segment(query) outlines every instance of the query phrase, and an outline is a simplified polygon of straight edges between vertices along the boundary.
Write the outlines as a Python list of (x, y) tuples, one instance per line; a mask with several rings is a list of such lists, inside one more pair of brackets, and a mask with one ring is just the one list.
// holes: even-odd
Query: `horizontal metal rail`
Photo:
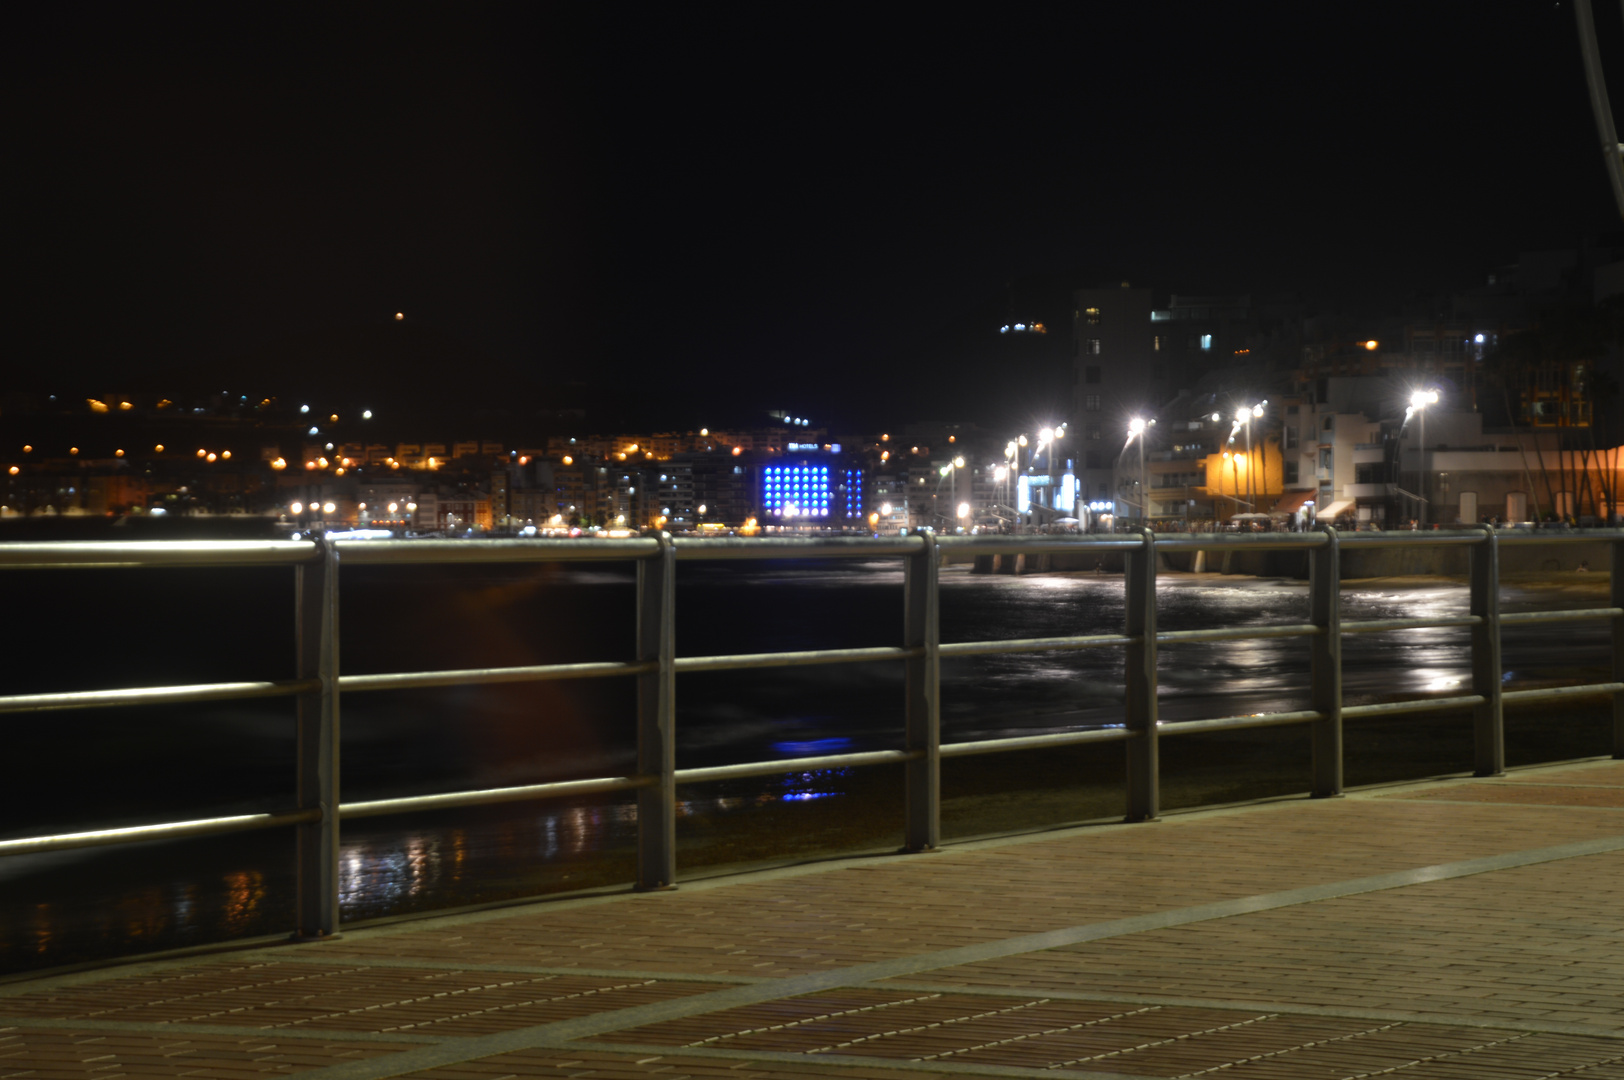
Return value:
[(413, 689), (476, 684), (489, 684), (595, 678), (640, 675), (655, 669), (653, 664), (635, 662), (587, 662), (581, 663), (493, 668), (444, 670), (428, 672), (343, 675), (336, 681), (341, 692), (356, 692)]
[(1062, 554), (1085, 550), (1091, 553), (1113, 551), (1127, 552), (1143, 550), (1145, 541), (1139, 535), (1081, 534), (1074, 535), (1009, 537), (993, 535), (979, 536), (942, 536), (934, 538), (937, 548), (945, 554), (963, 556), (988, 555), (1017, 555)]
[(877, 559), (915, 554), (923, 550), (925, 541), (920, 535), (898, 537), (833, 537), (819, 538), (773, 537), (745, 538), (735, 537), (699, 538), (676, 537), (673, 541), (675, 556), (679, 561), (781, 560), (790, 559)]
[(1345, 620), (1339, 625), (1343, 633), (1352, 633), (1381, 632), (1414, 629), (1459, 627), (1469, 627), (1482, 624), (1484, 620), (1479, 616), (1466, 615), (1448, 617), (1407, 619), (1403, 618), (1371, 620)]
[(627, 776), (556, 782), (345, 803), (339, 806), (340, 819), (347, 819), (428, 810), (447, 809), (470, 806), (577, 796), (647, 788), (658, 784), (659, 778), (655, 776)]
[(815, 650), (754, 654), (743, 654), (674, 658), (673, 669), (679, 673), (754, 669), (776, 667), (799, 667), (826, 664), (906, 660), (923, 655), (923, 649), (898, 647), (870, 647), (864, 648)]
[(1553, 529), (1496, 531), (1496, 540), (1501, 545), (1525, 546), (1544, 545), (1558, 545), (1604, 541), (1616, 542), (1624, 539), (1624, 528), (1589, 528), (1580, 530)]
[(939, 751), (942, 758), (955, 758), (1021, 750), (1055, 748), (1065, 746), (1126, 741), (1134, 737), (1134, 733), (1121, 726), (987, 740), (942, 744)]
[(87, 542), (66, 541), (45, 543), (0, 543), (0, 569), (78, 568), (83, 569), (155, 567), (260, 566), (288, 566), (311, 562), (318, 558), (316, 545), (307, 541), (165, 541)]
[(1598, 697), (1624, 693), (1624, 682), (1599, 683), (1505, 691), (1501, 695), (1503, 701), (1510, 703), (1523, 703), (1565, 700), (1575, 698)]
[(1158, 551), (1182, 552), (1225, 549), (1248, 550), (1312, 550), (1325, 548), (1329, 542), (1324, 532), (1305, 533), (1270, 533), (1248, 534), (1244, 533), (1194, 534), (1177, 533), (1157, 536), (1155, 543)]
[(1338, 533), (1339, 546), (1348, 547), (1412, 546), (1419, 547), (1447, 547), (1480, 545), (1486, 542), (1486, 533), (1480, 529), (1402, 532), (1395, 541), (1393, 533), (1360, 532)]
[[(1326, 720), (1326, 714), (1315, 710), (1257, 714), (1187, 721), (1163, 722), (1159, 728), (1159, 734), (1163, 736), (1204, 733), (1212, 731), (1290, 726)], [(1345, 707), (1342, 714), (1348, 714)]]
[(1377, 717), (1443, 711), (1476, 706), (1486, 703), (1487, 699), (1484, 695), (1472, 694), (1437, 698), (1415, 699), (1402, 701), (1343, 706), (1340, 714), (1345, 718)]
[(1539, 611), (1504, 613), (1499, 616), (1500, 625), (1515, 624), (1530, 624), (1616, 618), (1624, 615), (1624, 608), (1585, 608), (1553, 611)]
[(1115, 635), (1087, 635), (1077, 636), (990, 641), (947, 643), (939, 645), (938, 650), (941, 657), (951, 657), (1081, 649), (1132, 644), (1140, 640), (1137, 636)]
[(230, 816), (130, 827), (51, 835), (0, 841), (0, 856), (30, 854), (106, 845), (194, 837), (288, 826), (317, 821), (322, 816), (319, 808), (279, 812)]
[(872, 751), (855, 753), (675, 770), (674, 775), (676, 784), (688, 784), (771, 775), (837, 769), (885, 764), (902, 764), (920, 759), (923, 754), (911, 751)]
[(618, 561), (652, 558), (658, 552), (658, 541), (651, 537), (606, 539), (519, 539), (485, 540), (463, 539), (365, 540), (339, 540), (332, 542), (344, 565), (476, 564), (541, 562)]
[(26, 713), (107, 707), (169, 704), (291, 696), (320, 689), (318, 680), (284, 680), (278, 681), (193, 684), (169, 687), (136, 688), (23, 695), (0, 697), (0, 713)]

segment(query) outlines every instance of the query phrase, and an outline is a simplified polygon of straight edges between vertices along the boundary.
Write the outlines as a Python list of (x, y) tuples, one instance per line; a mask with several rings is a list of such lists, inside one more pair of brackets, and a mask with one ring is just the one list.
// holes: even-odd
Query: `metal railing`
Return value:
[[(279, 811), (0, 841), (0, 856), (288, 826), (297, 830), (296, 936), (319, 939), (339, 927), (339, 825), (348, 818), (617, 791), (637, 792), (637, 888), (660, 889), (674, 886), (677, 784), (889, 763), (905, 766), (905, 851), (929, 850), (939, 844), (941, 759), (1111, 741), (1126, 744), (1126, 820), (1147, 821), (1159, 815), (1159, 739), (1218, 730), (1307, 725), (1311, 732), (1310, 794), (1337, 796), (1343, 789), (1343, 722), (1348, 719), (1472, 708), (1476, 774), (1497, 775), (1505, 769), (1503, 705), (1611, 694), (1613, 755), (1624, 758), (1624, 529), (1502, 534), (1487, 527), (1404, 535), (1315, 533), (1214, 536), (1134, 534), (1108, 536), (773, 539), (674, 539), (667, 535), (615, 540), (198, 542), (0, 544), (0, 569), (287, 566), (295, 568), (296, 669), (294, 679), (0, 696), (0, 714), (289, 696), (296, 701), (297, 773), (293, 805)], [(632, 560), (637, 568), (636, 648), (633, 660), (343, 676), (339, 661), (339, 567), (345, 565), (559, 562)], [(445, 686), (585, 678), (630, 678), (636, 681), (637, 767), (630, 775), (344, 803), (339, 788), (339, 701), (342, 694)], [(904, 748), (679, 770), (676, 766), (674, 731), (677, 674), (824, 664), (898, 662), (905, 664)], [(676, 562), (765, 559), (894, 559), (904, 562), (904, 630), (900, 646), (680, 657), (673, 648)], [(1126, 611), (1122, 633), (945, 643), (939, 641), (938, 572), (946, 556), (1105, 554), (1123, 555)], [(1125, 650), (1125, 723), (1118, 727), (942, 744), (939, 700), (941, 659), (1009, 653), (1120, 647)], [(1157, 632), (1156, 573), (1160, 555), (1200, 550), (1303, 550), (1309, 558), (1309, 615), (1306, 623)], [(1311, 709), (1161, 724), (1157, 712), (1157, 654), (1160, 645), (1285, 637), (1309, 639)], [(1387, 547), (1467, 547), (1469, 555), (1469, 615), (1353, 621), (1341, 619), (1340, 560), (1344, 548)], [(1471, 628), (1471, 693), (1348, 707), (1342, 700), (1341, 641), (1348, 634), (1445, 627)], [(1503, 545), (1599, 543), (1610, 546), (1611, 590), (1607, 607), (1500, 614), (1499, 548)], [(1597, 619), (1610, 621), (1611, 682), (1511, 691), (1501, 689), (1500, 626)]]

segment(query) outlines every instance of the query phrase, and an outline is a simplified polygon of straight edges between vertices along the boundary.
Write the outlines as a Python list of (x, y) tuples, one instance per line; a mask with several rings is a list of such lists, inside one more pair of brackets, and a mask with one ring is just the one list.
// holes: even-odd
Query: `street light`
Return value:
[(1418, 390), (1412, 393), (1410, 404), (1412, 413), (1418, 416), (1418, 486), (1419, 507), (1418, 520), (1420, 527), (1424, 529), (1427, 524), (1428, 503), (1425, 434), (1425, 418), (1427, 406), (1439, 402), (1439, 394), (1436, 389)]
[(1144, 449), (1145, 435), (1148, 425), (1143, 418), (1135, 417), (1130, 420), (1128, 430), (1130, 443), (1137, 438), (1139, 457), (1139, 482), (1141, 519), (1148, 519), (1148, 484), (1146, 483)]
[(961, 456), (956, 456), (947, 464), (939, 467), (939, 479), (933, 494), (932, 508), (933, 518), (940, 518), (944, 521), (948, 520), (946, 516), (939, 513), (936, 508), (942, 483), (950, 474), (954, 476), (956, 492), (956, 469), (965, 465), (965, 459)]
[(1251, 423), (1254, 418), (1261, 418), (1264, 414), (1264, 408), (1267, 404), (1267, 398), (1254, 406), (1238, 408), (1235, 414), (1235, 430), (1244, 426), (1246, 433), (1246, 458), (1248, 466), (1247, 499), (1248, 511), (1256, 511), (1253, 473), (1254, 475), (1254, 464), (1252, 452), (1252, 440)]

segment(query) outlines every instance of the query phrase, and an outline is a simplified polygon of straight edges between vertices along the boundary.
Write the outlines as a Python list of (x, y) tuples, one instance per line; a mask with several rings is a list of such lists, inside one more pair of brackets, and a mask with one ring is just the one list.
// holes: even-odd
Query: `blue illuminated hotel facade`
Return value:
[[(837, 445), (831, 449), (788, 454), (781, 460), (763, 466), (760, 473), (763, 525), (828, 529), (864, 528), (863, 469), (843, 458)], [(789, 444), (792, 452), (800, 448)]]

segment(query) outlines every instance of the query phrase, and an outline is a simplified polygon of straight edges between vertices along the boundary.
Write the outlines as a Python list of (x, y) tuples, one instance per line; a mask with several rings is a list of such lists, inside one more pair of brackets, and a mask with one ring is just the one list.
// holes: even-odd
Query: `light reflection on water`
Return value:
[[(635, 804), (630, 799), (586, 804), (520, 803), (473, 812), (445, 812), (345, 827), (340, 859), (341, 903), (346, 920), (579, 886), (582, 866), (635, 848)], [(683, 766), (812, 756), (901, 746), (902, 665), (867, 664), (738, 673), (732, 683), (679, 682), (678, 759)], [(13, 929), (0, 934), (0, 970), (11, 951), (49, 958), (72, 940), (102, 939), (116, 952), (284, 930), (286, 847), (220, 874), (174, 872), (167, 881), (133, 887), (95, 905), (32, 901), (6, 913)], [(1121, 725), (1123, 651), (1103, 648), (956, 659), (943, 663), (942, 706), (944, 742)], [(1093, 576), (974, 577), (949, 570), (942, 582), (943, 641), (1119, 633), (1123, 620), (1122, 579)], [(1160, 650), (1160, 708), (1163, 722), (1307, 708), (1308, 643), (1301, 638), (1171, 644)], [(1348, 634), (1343, 643), (1345, 695), (1349, 704), (1464, 691), (1471, 678), (1468, 628)], [(851, 769), (803, 771), (739, 782), (681, 787), (676, 812), (685, 829), (723, 832), (776, 805), (799, 818), (833, 805), (859, 815)], [(1306, 622), (1307, 586), (1296, 582), (1169, 574), (1160, 581), (1157, 616), (1162, 630)], [(1598, 620), (1563, 638), (1534, 628), (1506, 628), (1507, 683), (1541, 678), (1580, 655), (1601, 655), (1606, 626)], [(1343, 589), (1343, 617), (1348, 620), (1457, 616), (1468, 611), (1465, 587), (1443, 584), (1407, 589)], [(894, 564), (872, 564), (854, 574), (768, 571), (757, 582), (801, 589), (857, 588), (889, 611), (902, 580)], [(745, 646), (700, 632), (678, 640), (682, 654), (827, 646), (801, 624), (782, 637), (743, 631)], [(25, 897), (31, 870), (97, 875), (98, 852), (88, 850), (6, 861), (0, 872), (13, 896)], [(534, 782), (534, 762), (517, 752), (496, 762), (469, 757), (468, 779), (438, 789), (477, 786), (497, 783)], [(600, 746), (582, 743), (602, 760), (574, 766), (609, 771), (617, 766)], [(365, 734), (369, 748), (385, 743), (388, 725), (376, 725)], [(446, 744), (432, 743), (418, 757), (426, 761)], [(1557, 596), (1547, 606), (1583, 606)], [(622, 584), (625, 576), (605, 572), (603, 581)], [(518, 713), (512, 730), (534, 720)]]

